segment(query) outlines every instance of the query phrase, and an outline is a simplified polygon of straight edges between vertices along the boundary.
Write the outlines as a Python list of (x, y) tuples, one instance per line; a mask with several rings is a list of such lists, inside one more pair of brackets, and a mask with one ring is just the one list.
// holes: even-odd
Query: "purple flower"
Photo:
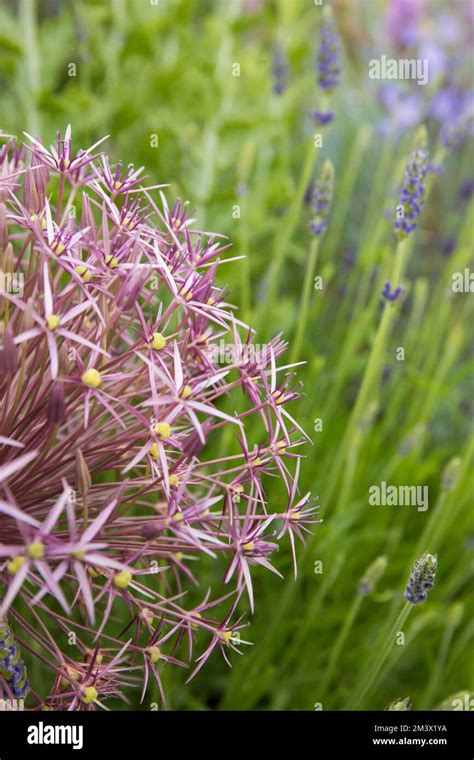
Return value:
[(386, 14), (386, 29), (390, 39), (394, 45), (402, 49), (413, 46), (418, 42), (420, 33), (419, 26), (421, 19), (421, 0), (390, 0)]
[[(223, 236), (197, 229), (188, 203), (178, 199), (170, 207), (159, 185), (143, 187), (142, 169), (115, 167), (95, 147), (73, 154), (70, 127), (50, 151), (34, 138), (28, 153), (11, 141), (0, 150), (0, 243), (9, 250), (14, 273), (24, 279), (23, 295), (3, 294), (9, 303), (0, 335), (0, 540), (1, 615), (11, 614), (30, 654), (42, 663), (30, 697), (36, 708), (94, 710), (113, 697), (127, 701), (128, 690), (142, 686), (142, 700), (152, 677), (164, 702), (161, 665), (192, 667), (192, 678), (217, 648), (227, 661), (244, 625), (237, 609), (245, 590), (254, 606), (253, 574), (268, 570), (278, 573), (269, 560), (289, 532), (291, 547), (297, 522), (312, 523), (302, 503), (279, 511), (267, 502), (266, 483), (278, 477), (286, 494), (297, 493), (301, 444), (307, 436), (286, 407), (302, 395), (292, 371), (280, 375), (279, 359), (287, 347), (278, 335), (257, 352), (251, 352), (254, 331), (239, 320), (215, 277), (229, 245)], [(27, 686), (16, 643), (0, 628), (0, 692), (24, 694)], [(201, 557), (215, 565), (212, 587), (198, 608), (188, 601), (188, 588), (201, 582)], [(235, 431), (238, 453), (213, 457), (207, 443), (220, 435), (224, 426)], [(233, 348), (231, 361), (222, 364), (211, 348), (221, 341)], [(77, 635), (75, 660), (61, 642), (72, 631)], [(315, 205), (322, 219), (329, 208), (321, 185)], [(223, 401), (239, 409), (239, 393), (246, 398), (245, 412), (226, 414)], [(81, 219), (71, 219), (69, 212), (80, 188)], [(249, 440), (253, 417), (264, 432), (256, 442)], [(189, 645), (182, 661), (173, 656), (183, 638)], [(272, 526), (283, 521), (289, 529), (276, 538)], [(230, 586), (224, 597), (214, 591), (224, 579)], [(43, 666), (54, 675), (43, 679)], [(118, 614), (124, 629), (117, 634)]]
[(397, 286), (392, 292), (391, 285), (390, 281), (387, 281), (384, 286), (383, 290), (381, 292), (382, 297), (386, 300), (391, 302), (395, 302), (404, 290), (402, 286)]
[(425, 184), (425, 177), (428, 170), (428, 156), (422, 149), (416, 149), (411, 154), (406, 168), (406, 172), (400, 196), (400, 203), (397, 208), (394, 226), (394, 231), (400, 240), (412, 233), (417, 228), (417, 220), (424, 204)]
[(317, 59), (318, 82), (321, 88), (326, 91), (331, 91), (337, 87), (341, 71), (341, 52), (340, 41), (336, 26), (332, 17), (329, 13), (325, 13), (321, 26), (320, 33), (320, 41)]
[(460, 187), (458, 191), (458, 197), (464, 201), (470, 200), (470, 199), (474, 194), (474, 177), (465, 181)]
[(455, 149), (459, 147), (469, 138), (474, 137), (474, 100), (471, 93), (469, 96), (464, 98), (460, 111), (451, 119), (447, 119), (443, 124), (440, 133), (441, 140), (445, 146), (451, 149)]
[(310, 225), (310, 229), (314, 235), (321, 237), (324, 235), (327, 229), (327, 218), (330, 211), (334, 187), (334, 169), (330, 161), (326, 161), (318, 178), (314, 186), (312, 200), (312, 207), (315, 215)]
[(12, 699), (10, 698), (22, 699), (27, 695), (29, 688), (26, 669), (20, 655), (20, 651), (12, 632), (8, 625), (0, 621), (0, 695), (5, 699)]
[(420, 559), (415, 562), (411, 572), (405, 595), (406, 600), (413, 603), (414, 605), (426, 600), (428, 591), (433, 587), (437, 569), (437, 556), (425, 552)]
[(396, 85), (392, 83), (387, 83), (378, 88), (378, 97), (384, 109), (388, 112), (388, 116), (381, 121), (378, 126), (379, 132), (383, 134), (393, 134), (397, 135), (417, 125), (423, 117), (424, 109), (423, 100), (419, 93), (407, 93), (403, 91)]
[(326, 126), (334, 121), (334, 116), (333, 112), (329, 111), (324, 112), (314, 109), (309, 113), (315, 120), (316, 124), (320, 126)]
[(288, 61), (281, 47), (276, 47), (273, 53), (272, 67), (273, 87), (273, 92), (278, 95), (281, 95), (286, 89), (288, 85)]

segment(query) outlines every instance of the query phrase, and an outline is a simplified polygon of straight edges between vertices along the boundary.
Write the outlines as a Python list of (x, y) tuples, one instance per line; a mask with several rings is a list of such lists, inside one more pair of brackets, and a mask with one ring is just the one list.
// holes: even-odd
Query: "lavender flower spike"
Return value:
[(10, 628), (5, 623), (0, 621), (0, 695), (5, 699), (12, 698), (21, 699), (25, 697), (29, 690), (26, 669), (20, 656), (20, 651)]
[(320, 36), (320, 41), (317, 59), (318, 81), (321, 88), (326, 91), (331, 91), (336, 88), (339, 83), (339, 78), (341, 71), (341, 54), (340, 41), (336, 26), (328, 7), (325, 12), (321, 27)]
[(396, 216), (394, 224), (394, 230), (399, 239), (403, 239), (413, 232), (417, 226), (417, 221), (424, 203), (425, 186), (424, 182), (425, 176), (428, 170), (428, 156), (422, 149), (415, 149), (410, 155), (406, 169), (406, 173), (400, 196), (400, 203), (397, 207)]
[(428, 591), (433, 587), (437, 569), (437, 555), (432, 555), (426, 552), (416, 561), (412, 569), (405, 593), (405, 598), (408, 602), (412, 602), (414, 605), (426, 600)]
[(288, 62), (284, 52), (280, 46), (274, 49), (272, 65), (273, 87), (273, 92), (278, 95), (280, 95), (287, 89), (288, 83)]
[(324, 164), (320, 175), (315, 184), (312, 199), (312, 203), (315, 214), (310, 226), (313, 234), (321, 237), (326, 233), (327, 227), (327, 218), (329, 214), (331, 205), (334, 187), (334, 169), (331, 162), (327, 160)]

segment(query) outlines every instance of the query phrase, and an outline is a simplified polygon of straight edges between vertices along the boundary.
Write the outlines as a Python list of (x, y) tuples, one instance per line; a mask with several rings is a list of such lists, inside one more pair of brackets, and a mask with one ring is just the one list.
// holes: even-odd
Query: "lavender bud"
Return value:
[(428, 156), (422, 149), (415, 149), (410, 155), (406, 169), (406, 173), (400, 196), (400, 202), (398, 207), (394, 224), (394, 230), (399, 239), (403, 239), (413, 232), (417, 226), (417, 221), (424, 203), (425, 186), (424, 182), (425, 176), (428, 170)]
[(448, 463), (445, 468), (443, 472), (442, 481), (442, 489), (445, 491), (451, 491), (456, 487), (459, 476), (459, 473), (461, 465), (461, 459), (458, 457), (453, 457)]
[(340, 41), (336, 26), (329, 9), (327, 8), (322, 22), (320, 34), (320, 42), (317, 59), (318, 81), (320, 86), (323, 90), (330, 91), (334, 89), (339, 83), (339, 78), (341, 71), (341, 54)]
[(312, 203), (315, 216), (311, 223), (310, 227), (313, 234), (317, 236), (323, 236), (327, 229), (327, 218), (329, 214), (331, 205), (334, 187), (334, 169), (332, 163), (327, 159), (324, 164), (320, 175), (314, 186)]
[(395, 302), (404, 290), (402, 286), (397, 286), (392, 292), (391, 285), (390, 281), (386, 281), (383, 289), (381, 292), (382, 297), (386, 300), (391, 302)]
[(441, 142), (449, 149), (455, 149), (460, 147), (466, 140), (474, 135), (474, 109), (471, 105), (461, 112), (458, 117), (444, 124), (441, 130), (440, 135)]
[(413, 603), (414, 605), (426, 600), (428, 591), (433, 587), (437, 569), (437, 555), (432, 555), (426, 551), (420, 559), (415, 562), (411, 572), (405, 595), (406, 600)]
[(17, 699), (21, 699), (25, 697), (29, 690), (26, 669), (20, 655), (20, 651), (11, 630), (4, 622), (0, 622), (0, 675), (6, 683), (5, 687), (0, 680), (0, 694), (6, 699), (13, 697)]
[(334, 121), (334, 116), (333, 112), (329, 111), (320, 111), (316, 109), (310, 110), (310, 114), (314, 119), (318, 126), (326, 126)]
[(272, 66), (273, 86), (273, 92), (278, 95), (281, 95), (286, 89), (288, 85), (288, 62), (282, 49), (278, 47), (274, 50)]
[(365, 596), (373, 592), (377, 584), (386, 570), (387, 564), (387, 557), (382, 555), (378, 557), (370, 564), (359, 582), (358, 593)]
[(400, 698), (396, 699), (385, 708), (386, 711), (410, 711), (411, 709), (410, 697), (403, 698), (405, 699)]

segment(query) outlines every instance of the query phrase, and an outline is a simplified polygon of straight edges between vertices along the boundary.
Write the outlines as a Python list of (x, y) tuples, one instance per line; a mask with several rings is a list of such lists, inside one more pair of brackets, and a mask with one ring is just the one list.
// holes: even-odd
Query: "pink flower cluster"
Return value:
[[(33, 709), (95, 709), (115, 697), (127, 701), (130, 687), (139, 687), (143, 699), (152, 675), (165, 702), (160, 679), (161, 668), (170, 664), (188, 667), (192, 678), (215, 650), (241, 652), (240, 628), (245, 625), (238, 607), (245, 594), (253, 611), (252, 569), (264, 568), (277, 572), (270, 560), (282, 536), (288, 536), (295, 556), (295, 542), (316, 520), (309, 494), (298, 494), (299, 447), (307, 437), (285, 407), (301, 394), (288, 367), (277, 367), (277, 360), (286, 348), (279, 335), (267, 345), (263, 361), (256, 362), (248, 349), (254, 332), (237, 319), (223, 289), (216, 284), (216, 272), (228, 245), (221, 236), (196, 229), (186, 203), (169, 207), (160, 186), (147, 187), (143, 169), (113, 167), (96, 145), (72, 155), (70, 126), (49, 150), (33, 137), (22, 148), (9, 138), (0, 151), (0, 390), (0, 613), (12, 630), (27, 670), (34, 657), (42, 663), (40, 684), (31, 681), (29, 703)], [(266, 502), (266, 484), (278, 475), (288, 496), (284, 508)], [(233, 344), (232, 363), (220, 365), (209, 347), (224, 339)], [(200, 565), (215, 587), (197, 597)], [(0, 672), (0, 693), (10, 694), (8, 678)]]

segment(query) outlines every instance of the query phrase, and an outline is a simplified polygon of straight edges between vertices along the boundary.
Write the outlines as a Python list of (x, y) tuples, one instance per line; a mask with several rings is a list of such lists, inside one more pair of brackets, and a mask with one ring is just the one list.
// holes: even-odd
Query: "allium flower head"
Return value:
[[(287, 407), (301, 395), (290, 366), (277, 365), (287, 345), (277, 335), (257, 359), (249, 352), (255, 332), (239, 320), (216, 276), (229, 244), (221, 235), (198, 230), (187, 202), (168, 203), (160, 185), (144, 186), (142, 170), (111, 164), (97, 146), (74, 153), (71, 128), (49, 150), (32, 137), (27, 151), (10, 139), (0, 152), (0, 243), (10, 272), (23, 280), (22, 292), (0, 294), (0, 615), (11, 615), (27, 661), (38, 654), (40, 673), (28, 699), (52, 709), (97, 709), (113, 698), (127, 701), (130, 688), (141, 688), (142, 700), (152, 678), (165, 702), (160, 673), (164, 665), (190, 669), (192, 678), (216, 649), (227, 659), (232, 650), (239, 651), (244, 611), (254, 607), (253, 574), (277, 570), (273, 563), (281, 540), (302, 540), (316, 508), (297, 500), (300, 447), (307, 437)], [(0, 626), (0, 688), (26, 694), (25, 671), (9, 627)], [(279, 480), (289, 499), (289, 508), (278, 511), (268, 502), (267, 484)], [(223, 427), (233, 431), (235, 447), (231, 454), (215, 454)], [(209, 566), (215, 566), (212, 588), (196, 598), (201, 572), (209, 577)], [(328, 205), (321, 187), (316, 205), (323, 218)], [(222, 342), (232, 348), (228, 362), (215, 349)], [(71, 631), (77, 635), (74, 655), (67, 641)], [(116, 619), (124, 622), (118, 634)]]
[(411, 572), (405, 595), (406, 600), (413, 603), (414, 605), (426, 600), (428, 591), (433, 587), (437, 569), (437, 556), (425, 552), (420, 559), (415, 562)]

